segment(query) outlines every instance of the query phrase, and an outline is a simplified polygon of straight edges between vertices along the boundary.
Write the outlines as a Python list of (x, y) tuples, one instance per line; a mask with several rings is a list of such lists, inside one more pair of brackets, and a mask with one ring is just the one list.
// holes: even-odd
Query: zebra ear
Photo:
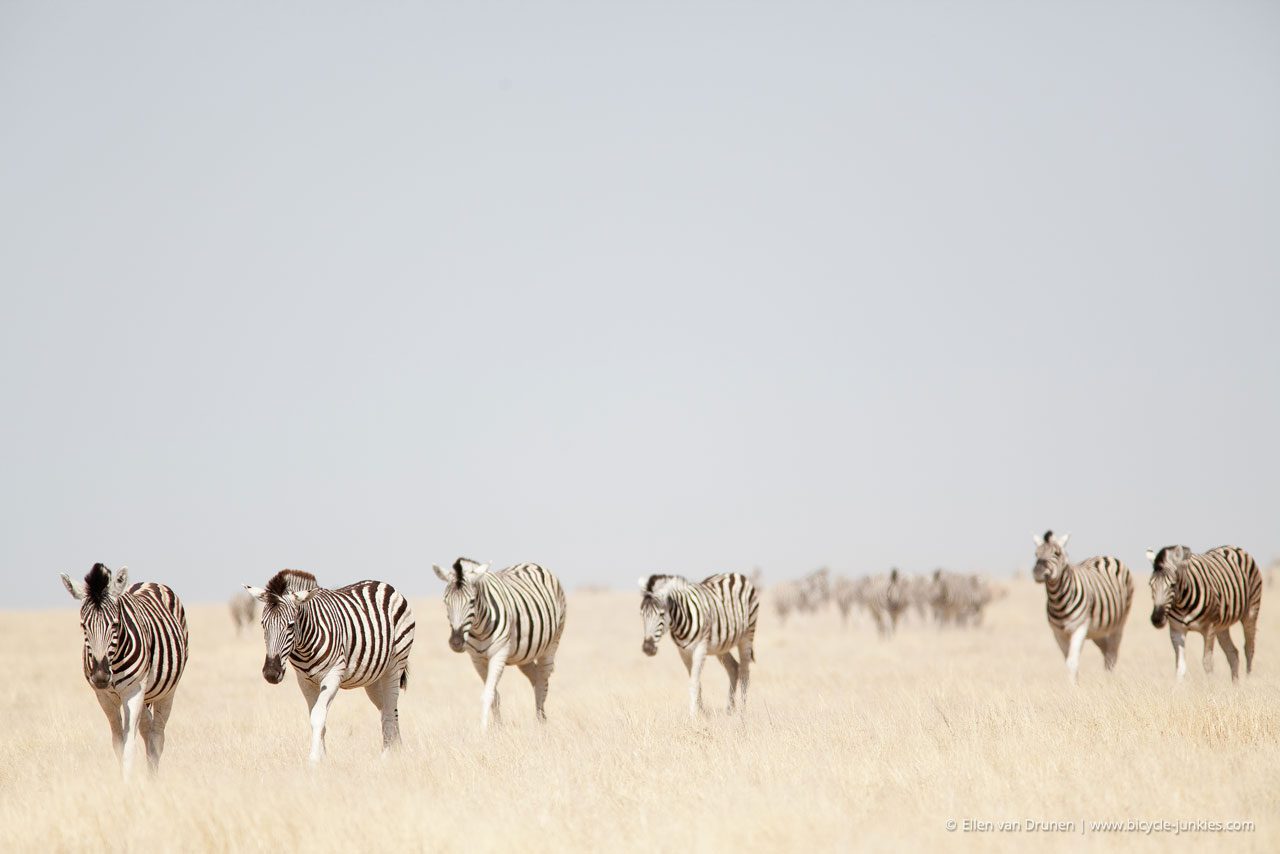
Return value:
[(314, 591), (312, 590), (300, 590), (292, 593), (293, 598), (297, 605), (301, 605), (309, 599)]
[(640, 589), (647, 591), (648, 577), (643, 577), (638, 578), (638, 582)]
[(477, 566), (473, 571), (475, 576), (481, 575), (487, 572), (490, 566), (490, 563), (484, 563)]
[(1070, 536), (1070, 532), (1059, 537), (1055, 538), (1057, 542), (1060, 547), (1065, 548), (1068, 540)]
[(266, 589), (255, 587), (244, 583), (243, 587), (253, 598), (266, 605), (268, 593), (264, 590)]
[(1156, 557), (1156, 553), (1153, 549), (1149, 548), (1145, 552), (1146, 559), (1150, 562), (1154, 563)]
[(117, 597), (123, 593), (127, 588), (128, 582), (128, 570), (127, 566), (121, 566), (115, 575), (110, 590), (111, 597)]
[(85, 595), (84, 583), (73, 581), (66, 572), (59, 575), (65, 587), (72, 597), (77, 600), (83, 599)]
[(439, 566), (433, 564), (433, 569), (436, 576), (442, 581), (446, 583), (450, 583), (450, 576)]
[(1039, 535), (1033, 535), (1033, 542), (1037, 548), (1043, 545), (1044, 539)]

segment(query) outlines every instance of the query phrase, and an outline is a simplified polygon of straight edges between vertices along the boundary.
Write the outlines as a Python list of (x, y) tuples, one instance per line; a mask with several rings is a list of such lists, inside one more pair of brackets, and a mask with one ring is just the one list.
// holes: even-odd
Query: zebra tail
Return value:
[(408, 678), (408, 667), (407, 662), (405, 668), (402, 672), (400, 679), (400, 690), (407, 690)]

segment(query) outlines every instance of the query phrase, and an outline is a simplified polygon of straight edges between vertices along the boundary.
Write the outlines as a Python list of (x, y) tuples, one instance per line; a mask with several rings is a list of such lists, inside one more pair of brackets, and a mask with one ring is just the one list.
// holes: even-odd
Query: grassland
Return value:
[[(1191, 668), (1185, 684), (1175, 688), (1167, 634), (1149, 626), (1149, 595), (1141, 585), (1115, 675), (1105, 674), (1096, 648), (1085, 649), (1079, 688), (1068, 687), (1059, 652), (1044, 622), (1041, 589), (1020, 580), (977, 629), (944, 631), (912, 621), (891, 642), (880, 642), (864, 621), (843, 628), (834, 612), (780, 625), (765, 607), (746, 715), (724, 715), (725, 674), (715, 662), (708, 663), (703, 692), (713, 714), (695, 725), (687, 718), (684, 669), (667, 639), (655, 660), (642, 656), (637, 596), (626, 593), (571, 593), (569, 620), (542, 727), (534, 719), (530, 686), (516, 670), (502, 678), (504, 726), (482, 737), (478, 730), (479, 682), (466, 658), (448, 651), (443, 607), (436, 599), (413, 601), (419, 624), (408, 693), (402, 696), (403, 751), (382, 762), (376, 713), (362, 692), (342, 692), (331, 711), (326, 765), (307, 767), (308, 725), (297, 684), (267, 685), (260, 676), (262, 645), (258, 631), (237, 639), (223, 605), (189, 607), (193, 655), (175, 704), (161, 775), (122, 787), (104, 719), (80, 673), (76, 610), (0, 614), (5, 679), (0, 687), (0, 850), (440, 850), (822, 850), (1113, 849), (1280, 850), (1280, 604), (1264, 602), (1255, 675), (1233, 687), (1221, 652), (1211, 678), (1201, 672), (1199, 636), (1189, 643)], [(1081, 822), (1125, 820), (1253, 820), (1253, 833), (1081, 833)], [(964, 832), (963, 821), (1073, 821), (1070, 832)]]

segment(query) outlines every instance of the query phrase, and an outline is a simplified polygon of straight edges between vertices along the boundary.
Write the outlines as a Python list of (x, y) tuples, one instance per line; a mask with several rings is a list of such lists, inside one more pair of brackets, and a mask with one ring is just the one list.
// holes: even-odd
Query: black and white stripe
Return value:
[(1147, 549), (1147, 556), (1154, 566), (1150, 583), (1153, 601), (1152, 624), (1160, 629), (1168, 621), (1178, 680), (1185, 675), (1185, 636), (1188, 631), (1200, 632), (1204, 639), (1203, 665), (1206, 673), (1212, 672), (1212, 656), (1215, 638), (1220, 642), (1230, 665), (1233, 682), (1239, 678), (1238, 653), (1229, 633), (1229, 627), (1239, 621), (1243, 627), (1246, 671), (1251, 673), (1263, 584), (1260, 570), (1254, 559), (1241, 548), (1224, 545), (1202, 554), (1193, 554), (1187, 546), (1166, 546), (1157, 553)]
[(858, 599), (871, 615), (875, 621), (879, 635), (883, 638), (891, 637), (895, 633), (900, 617), (909, 605), (906, 583), (896, 567), (888, 573), (865, 579), (858, 591)]
[(137, 735), (143, 736), (150, 768), (156, 771), (165, 744), (165, 731), (176, 689), (186, 665), (188, 650), (188, 630), (183, 606), (170, 587), (155, 583), (127, 584), (128, 568), (122, 567), (114, 575), (100, 562), (94, 565), (81, 583), (74, 582), (67, 574), (60, 575), (67, 591), (81, 602), (81, 623), (84, 635), (83, 671), (110, 723), (114, 747), (126, 778), (131, 772)]
[(501, 716), (497, 684), (507, 664), (516, 665), (533, 685), (538, 719), (545, 720), (545, 699), (567, 613), (565, 594), (556, 576), (537, 564), (523, 563), (495, 572), (488, 572), (489, 565), (459, 557), (449, 573), (434, 565), (435, 574), (445, 583), (444, 601), (451, 629), (450, 648), (456, 652), (468, 651), (475, 669), (485, 684), (482, 696), (481, 729), (487, 729), (491, 716), (495, 721)]
[(285, 658), (292, 665), (309, 708), (312, 731), (311, 761), (319, 761), (325, 755), (325, 733), (328, 707), (338, 690), (363, 687), (381, 715), (384, 752), (399, 744), (398, 695), (407, 685), (408, 659), (414, 639), (415, 621), (406, 599), (389, 584), (369, 579), (334, 590), (321, 588), (312, 574), (295, 570), (281, 570), (262, 589), (244, 585), (263, 605), (262, 623), (267, 652), (262, 675), (274, 685), (283, 680)]
[[(754, 639), (759, 602), (755, 587), (743, 574), (726, 573), (711, 576), (696, 584), (680, 576), (654, 575), (639, 580), (643, 593), (641, 611), (644, 627), (643, 652), (652, 657), (663, 634), (669, 630), (689, 674), (690, 713), (696, 718), (702, 709), (700, 686), (701, 671), (707, 654), (717, 656), (728, 673), (730, 682), (728, 708), (731, 713), (735, 706), (735, 690), (740, 688), (742, 702), (745, 707), (751, 664), (754, 660)], [(732, 654), (735, 649), (740, 654), (737, 661)]]
[(1102, 652), (1106, 669), (1110, 672), (1115, 666), (1126, 620), (1132, 603), (1134, 586), (1129, 570), (1119, 559), (1112, 557), (1093, 557), (1073, 565), (1068, 561), (1065, 549), (1069, 534), (1056, 539), (1050, 530), (1042, 537), (1036, 537), (1036, 562), (1032, 573), (1036, 581), (1045, 585), (1047, 597), (1046, 611), (1049, 625), (1063, 653), (1071, 681), (1077, 681), (1080, 654), (1085, 640), (1093, 640)]

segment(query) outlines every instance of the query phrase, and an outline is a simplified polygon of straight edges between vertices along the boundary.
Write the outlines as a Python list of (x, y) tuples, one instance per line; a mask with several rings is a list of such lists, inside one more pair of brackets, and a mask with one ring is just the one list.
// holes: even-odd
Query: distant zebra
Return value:
[(1159, 629), (1168, 621), (1178, 680), (1185, 675), (1185, 636), (1188, 631), (1200, 632), (1204, 639), (1203, 665), (1206, 673), (1212, 672), (1212, 656), (1215, 636), (1221, 644), (1230, 666), (1233, 681), (1238, 680), (1238, 653), (1229, 633), (1230, 625), (1242, 622), (1247, 673), (1251, 673), (1262, 593), (1262, 577), (1256, 562), (1248, 553), (1238, 547), (1222, 546), (1201, 554), (1193, 554), (1187, 546), (1165, 546), (1157, 553), (1149, 549), (1146, 554), (1154, 569), (1150, 582), (1153, 601), (1152, 624)]
[(832, 597), (835, 601), (841, 616), (842, 624), (847, 626), (849, 615), (861, 601), (863, 588), (867, 582), (865, 578), (856, 580), (840, 577), (833, 584)]
[(544, 705), (558, 647), (565, 624), (567, 609), (565, 594), (556, 576), (537, 564), (523, 563), (495, 572), (488, 572), (489, 565), (459, 557), (448, 574), (437, 565), (432, 568), (445, 585), (444, 600), (451, 631), (449, 646), (455, 652), (467, 651), (475, 669), (485, 684), (482, 695), (481, 730), (487, 730), (491, 718), (500, 721), (500, 703), (497, 686), (506, 664), (517, 665), (533, 686), (538, 720), (545, 721)]
[(1051, 530), (1036, 538), (1036, 558), (1033, 573), (1036, 582), (1044, 584), (1047, 596), (1046, 609), (1048, 622), (1065, 658), (1070, 680), (1077, 682), (1080, 653), (1086, 639), (1093, 640), (1103, 653), (1106, 670), (1111, 671), (1117, 660), (1125, 623), (1132, 603), (1134, 586), (1129, 570), (1119, 559), (1112, 557), (1093, 557), (1076, 564), (1069, 563), (1065, 550), (1070, 534), (1055, 539)]
[(264, 680), (277, 685), (284, 679), (284, 660), (290, 661), (309, 709), (312, 734), (310, 761), (319, 762), (326, 753), (325, 739), (328, 708), (339, 690), (362, 687), (381, 715), (384, 755), (399, 744), (398, 693), (407, 687), (408, 659), (415, 635), (415, 621), (406, 599), (389, 584), (368, 579), (337, 589), (321, 588), (311, 573), (286, 568), (274, 575), (264, 588), (244, 586), (263, 606), (262, 618), (266, 654), (263, 669)]
[[(652, 657), (663, 634), (669, 630), (689, 674), (690, 713), (696, 719), (702, 709), (700, 682), (703, 665), (708, 654), (717, 656), (729, 675), (728, 712), (733, 713), (735, 706), (735, 691), (740, 688), (741, 703), (745, 706), (751, 664), (754, 660), (754, 639), (759, 602), (755, 588), (744, 575), (737, 573), (715, 574), (696, 584), (680, 576), (656, 575), (639, 579), (643, 594), (641, 605), (644, 633), (642, 652)], [(736, 648), (740, 659), (735, 660), (732, 653)]]
[(779, 583), (768, 592), (781, 623), (785, 624), (787, 617), (792, 613), (810, 613), (820, 610), (831, 597), (831, 586), (828, 568), (820, 568), (798, 579)]
[(137, 735), (144, 741), (150, 770), (157, 771), (165, 741), (165, 730), (178, 684), (184, 670), (188, 653), (188, 632), (184, 609), (179, 599), (169, 587), (155, 583), (140, 583), (128, 586), (128, 569), (122, 566), (113, 577), (108, 567), (96, 562), (80, 584), (64, 573), (61, 577), (65, 587), (75, 599), (83, 601), (80, 618), (84, 636), (83, 672), (109, 722), (114, 748), (126, 778), (131, 774)]
[(896, 567), (888, 574), (875, 576), (868, 579), (862, 587), (860, 596), (862, 603), (875, 620), (878, 632), (882, 638), (891, 637), (895, 632), (901, 615), (909, 605), (907, 586)]
[(245, 590), (234, 593), (229, 603), (230, 610), (238, 638), (241, 634), (244, 628), (253, 624), (257, 617), (257, 609), (258, 603), (252, 594)]

